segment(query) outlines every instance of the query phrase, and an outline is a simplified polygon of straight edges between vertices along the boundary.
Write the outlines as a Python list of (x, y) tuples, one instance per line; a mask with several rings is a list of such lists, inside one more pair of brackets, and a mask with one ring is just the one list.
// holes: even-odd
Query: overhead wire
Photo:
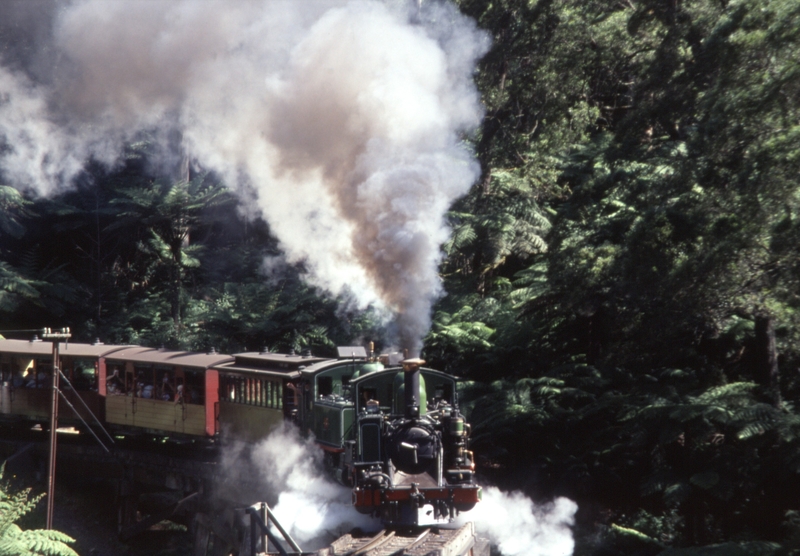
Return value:
[(109, 449), (99, 438), (92, 429), (78, 412), (74, 406), (67, 398), (61, 389), (58, 389), (58, 392), (62, 399), (72, 410), (78, 418), (84, 425), (86, 428), (105, 451), (110, 454), (111, 453)]
[[(92, 417), (98, 426), (104, 433), (111, 443), (114, 444), (114, 441), (112, 437), (104, 427), (95, 414), (88, 406), (81, 396), (76, 396), (86, 410)], [(63, 371), (59, 368), (58, 371), (60, 376), (66, 383), (68, 387), (74, 391), (76, 391)], [(69, 402), (67, 402), (79, 418), (83, 421), (85, 426), (91, 431), (88, 425)], [(63, 394), (59, 389), (59, 393)]]

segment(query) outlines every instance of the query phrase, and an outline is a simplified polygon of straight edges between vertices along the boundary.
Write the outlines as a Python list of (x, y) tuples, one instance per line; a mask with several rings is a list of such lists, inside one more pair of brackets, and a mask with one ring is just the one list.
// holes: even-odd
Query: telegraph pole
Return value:
[(54, 501), (55, 472), (56, 460), (56, 434), (58, 423), (58, 405), (60, 364), (59, 355), (59, 345), (61, 340), (68, 340), (71, 336), (69, 328), (54, 331), (48, 328), (43, 329), (42, 339), (52, 341), (53, 349), (53, 370), (50, 431), (48, 476), (47, 491), (47, 506), (46, 529), (52, 529)]

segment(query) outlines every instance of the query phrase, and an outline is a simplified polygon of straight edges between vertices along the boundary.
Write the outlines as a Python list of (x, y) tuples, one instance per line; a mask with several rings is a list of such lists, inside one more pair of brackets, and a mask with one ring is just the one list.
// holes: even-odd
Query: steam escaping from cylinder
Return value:
[(5, 48), (0, 63), (0, 175), (5, 183), (47, 194), (69, 185), (89, 157), (112, 166), (118, 162), (124, 145), (144, 134), (162, 146), (163, 164), (175, 166), (187, 152), (195, 162), (222, 175), (268, 222), (281, 243), (287, 262), (304, 266), (307, 281), (334, 294), (350, 294), (361, 307), (372, 306), (394, 317), (398, 343), (417, 352), (429, 325), (432, 302), (442, 293), (437, 269), (448, 233), (443, 216), (454, 200), (465, 193), (478, 177), (478, 166), (460, 141), (478, 125), (483, 112), (471, 77), (477, 60), (488, 48), (487, 37), (449, 3), (393, 1), (174, 0), (170, 2), (82, 0), (66, 3), (9, 1), (0, 3), (0, 21), (14, 21), (17, 27), (35, 29), (32, 48)]
[(571, 556), (574, 550), (574, 540), (572, 531), (577, 505), (571, 500), (561, 497), (549, 504), (537, 505), (522, 493), (517, 491), (508, 493), (491, 486), (483, 488), (483, 500), (472, 510), (458, 518), (463, 521), (473, 521), (479, 535), (488, 538), (503, 556)]

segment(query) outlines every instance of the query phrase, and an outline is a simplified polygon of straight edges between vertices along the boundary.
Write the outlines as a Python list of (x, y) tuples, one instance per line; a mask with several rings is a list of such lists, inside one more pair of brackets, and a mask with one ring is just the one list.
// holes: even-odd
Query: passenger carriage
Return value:
[[(53, 344), (35, 339), (29, 340), (0, 339), (0, 414), (5, 420), (47, 422), (50, 417), (52, 398), (51, 390), (53, 378)], [(125, 347), (101, 344), (61, 343), (59, 351), (60, 368), (68, 379), (68, 384), (61, 380), (61, 389), (67, 399), (84, 420), (92, 420), (79, 397), (101, 421), (104, 415), (104, 399), (98, 389), (99, 377), (105, 373), (105, 357)], [(79, 421), (71, 409), (61, 413), (61, 422), (68, 423)]]
[(231, 362), (235, 359), (228, 355), (213, 353), (200, 353), (139, 347), (128, 347), (109, 354), (104, 368), (99, 377), (99, 393), (105, 400), (105, 419), (108, 424), (118, 430), (131, 432), (141, 430), (160, 435), (175, 434), (214, 438), (218, 431), (217, 417), (219, 388), (219, 373), (213, 367)]

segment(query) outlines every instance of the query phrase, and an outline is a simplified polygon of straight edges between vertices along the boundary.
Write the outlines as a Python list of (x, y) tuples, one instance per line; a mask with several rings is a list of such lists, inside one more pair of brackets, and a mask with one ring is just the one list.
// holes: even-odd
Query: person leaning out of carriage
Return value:
[(124, 385), (122, 380), (119, 374), (119, 369), (115, 367), (112, 374), (107, 381), (107, 390), (109, 394), (118, 395), (124, 395)]

